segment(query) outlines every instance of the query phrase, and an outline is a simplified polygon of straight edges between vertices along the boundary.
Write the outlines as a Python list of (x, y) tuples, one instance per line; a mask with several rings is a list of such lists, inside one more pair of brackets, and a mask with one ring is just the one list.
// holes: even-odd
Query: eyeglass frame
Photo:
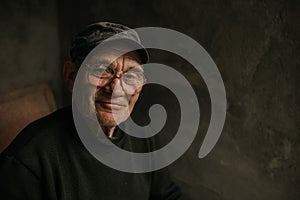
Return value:
[[(120, 71), (118, 71), (113, 67), (110, 65), (104, 64), (105, 63), (102, 63), (98, 64), (92, 64), (94, 65), (87, 64), (84, 66), (88, 69), (87, 72), (87, 79), (90, 84), (102, 87), (104, 87), (112, 82), (115, 78), (119, 78), (121, 85), (121, 86), (125, 92), (126, 93), (131, 95), (139, 92), (144, 84), (145, 84), (147, 80), (144, 74), (143, 68), (140, 65), (139, 67), (143, 70), (139, 71), (138, 75), (141, 75), (142, 79), (142, 80), (139, 84), (135, 85), (134, 91), (135, 92), (128, 92), (125, 86), (123, 85), (129, 86), (133, 86), (129, 84), (125, 82), (124, 83), (124, 79), (122, 79), (123, 75), (132, 70), (137, 68), (138, 67), (133, 67), (128, 70), (124, 72)], [(92, 71), (96, 69), (103, 64), (105, 66), (105, 68), (99, 77), (93, 74), (91, 74), (95, 71)], [(108, 69), (112, 70), (109, 72), (111, 75), (111, 77), (103, 78), (101, 78), (101, 75)], [(91, 76), (97, 79), (97, 84), (93, 83), (91, 82), (94, 82), (90, 80), (90, 76)], [(103, 84), (99, 84), (99, 83), (101, 79), (107, 80), (108, 81)]]

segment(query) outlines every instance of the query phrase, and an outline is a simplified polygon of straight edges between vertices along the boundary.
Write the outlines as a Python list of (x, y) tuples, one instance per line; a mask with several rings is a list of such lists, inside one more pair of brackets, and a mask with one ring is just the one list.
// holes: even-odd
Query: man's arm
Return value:
[(171, 181), (167, 168), (164, 168), (164, 169), (153, 172), (152, 171), (152, 176), (151, 191), (149, 200), (179, 200), (183, 199), (182, 196), (181, 192), (179, 188), (175, 183)]
[(21, 162), (14, 157), (2, 154), (0, 157), (0, 191), (1, 199), (18, 200), (33, 200), (42, 199), (41, 185), (39, 180), (37, 176), (31, 172), (29, 168), (28, 168)]

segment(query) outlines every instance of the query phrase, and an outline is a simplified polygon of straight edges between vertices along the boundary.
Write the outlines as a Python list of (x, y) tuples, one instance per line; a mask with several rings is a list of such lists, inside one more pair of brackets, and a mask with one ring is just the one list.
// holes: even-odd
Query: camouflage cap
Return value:
[[(83, 30), (76, 35), (73, 40), (70, 51), (70, 56), (72, 61), (81, 60), (81, 61), (87, 56), (89, 52), (93, 49), (99, 44), (105, 40), (109, 41), (122, 40), (126, 41), (126, 45), (135, 45), (133, 46), (139, 49), (135, 50), (140, 54), (142, 63), (144, 64), (148, 62), (149, 58), (148, 52), (145, 48), (141, 43), (140, 39), (136, 31), (126, 26), (119, 24), (108, 22), (98, 22), (100, 23), (95, 23), (88, 26)], [(118, 34), (118, 37), (111, 37), (117, 34)]]

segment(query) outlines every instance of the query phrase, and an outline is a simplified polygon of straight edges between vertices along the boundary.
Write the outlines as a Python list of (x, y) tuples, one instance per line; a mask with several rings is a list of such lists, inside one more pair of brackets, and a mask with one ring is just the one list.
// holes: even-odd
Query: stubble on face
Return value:
[[(102, 128), (112, 128), (125, 121), (130, 115), (137, 100), (139, 96), (139, 92), (132, 95), (126, 93), (122, 86), (119, 78), (114, 78), (110, 83), (104, 86), (97, 86), (93, 96), (94, 97), (89, 98), (95, 102), (89, 104), (96, 110), (98, 121)], [(136, 57), (133, 53), (129, 53), (124, 55), (116, 58), (111, 51), (109, 54), (103, 54), (100, 58), (104, 58), (111, 61), (110, 66), (114, 68), (116, 71), (120, 71), (125, 72), (131, 69), (136, 67), (140, 67), (140, 63), (137, 61)]]

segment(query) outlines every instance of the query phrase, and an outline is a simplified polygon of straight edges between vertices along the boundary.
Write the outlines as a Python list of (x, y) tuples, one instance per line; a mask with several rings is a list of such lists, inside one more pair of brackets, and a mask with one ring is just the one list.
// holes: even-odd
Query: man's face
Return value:
[[(142, 85), (139, 85), (137, 88), (133, 89), (124, 82), (124, 73), (128, 74), (132, 72), (143, 74), (143, 70), (137, 58), (137, 54), (133, 52), (117, 57), (116, 56), (119, 52), (114, 49), (110, 49), (96, 56), (92, 56), (92, 58), (88, 61), (93, 64), (91, 69), (88, 70), (87, 80), (86, 84), (87, 92), (83, 97), (85, 100), (86, 108), (91, 115), (95, 109), (99, 124), (103, 127), (113, 127), (126, 120), (132, 111), (135, 104), (138, 99)], [(101, 67), (109, 67), (115, 72), (113, 78), (102, 81), (101, 78), (93, 77), (94, 71)]]

